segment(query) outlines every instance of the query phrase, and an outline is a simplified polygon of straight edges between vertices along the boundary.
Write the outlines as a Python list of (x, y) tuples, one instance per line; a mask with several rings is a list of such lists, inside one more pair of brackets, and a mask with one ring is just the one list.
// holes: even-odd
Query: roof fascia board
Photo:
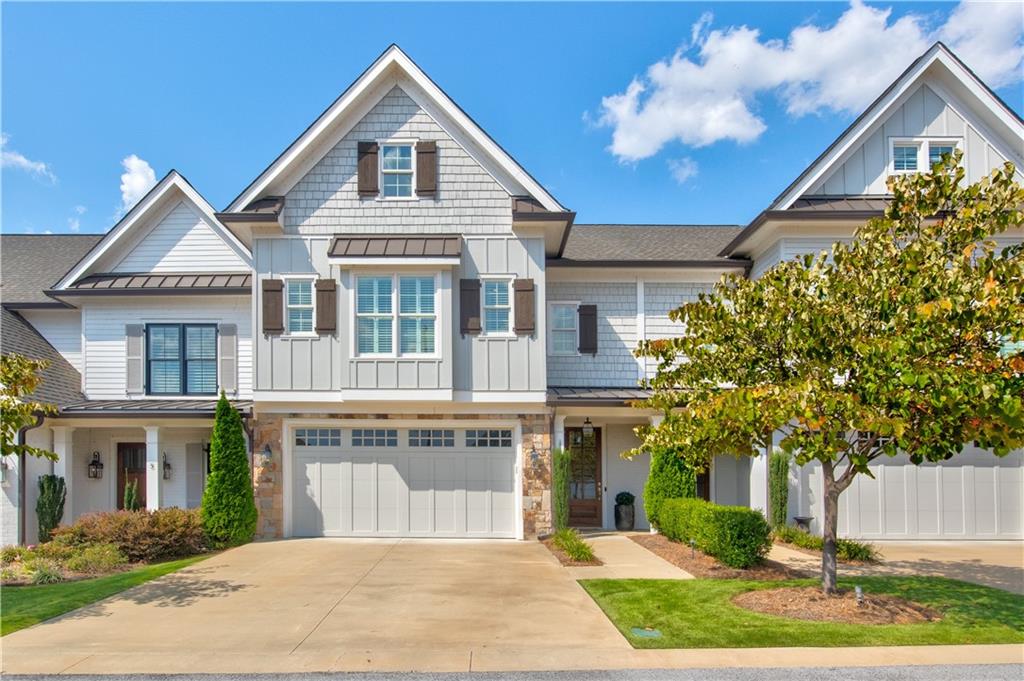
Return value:
[(418, 87), (458, 126), (511, 177), (516, 179), (528, 192), (544, 204), (548, 210), (562, 211), (566, 210), (497, 144), (406, 55), (393, 44), (294, 142), (247, 188), (231, 204), (224, 212), (237, 212), (254, 200), (273, 182), (305, 154), (316, 141), (332, 127), (348, 108), (383, 77), (387, 77), (389, 67), (396, 66)]
[(751, 262), (744, 259), (735, 259), (731, 261), (709, 260), (667, 260), (661, 261), (639, 260), (572, 260), (553, 258), (546, 261), (547, 267), (572, 268), (638, 268), (671, 269), (675, 268), (688, 269), (749, 269)]
[(118, 243), (124, 243), (125, 235), (130, 234), (135, 226), (149, 216), (149, 212), (163, 200), (169, 190), (176, 189), (186, 196), (200, 211), (214, 229), (247, 265), (252, 266), (252, 256), (248, 249), (228, 230), (216, 219), (212, 206), (177, 171), (172, 170), (107, 233), (80, 262), (54, 286), (50, 293), (61, 293), (82, 276)]

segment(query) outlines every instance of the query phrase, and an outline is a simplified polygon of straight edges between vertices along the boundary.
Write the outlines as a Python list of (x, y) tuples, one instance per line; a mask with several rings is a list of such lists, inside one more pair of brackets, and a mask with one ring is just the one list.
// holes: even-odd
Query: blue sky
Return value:
[(578, 212), (577, 222), (741, 223), (750, 221), (850, 123), (862, 107), (935, 38), (947, 39), (1017, 112), (1022, 110), (1020, 5), (1005, 4), (976, 11), (953, 4), (845, 3), (531, 4), (5, 4), (2, 18), (2, 231), (8, 233), (105, 232), (148, 182), (147, 168), (158, 178), (175, 167), (218, 209), (223, 208), (392, 42), (396, 43), (565, 205)]

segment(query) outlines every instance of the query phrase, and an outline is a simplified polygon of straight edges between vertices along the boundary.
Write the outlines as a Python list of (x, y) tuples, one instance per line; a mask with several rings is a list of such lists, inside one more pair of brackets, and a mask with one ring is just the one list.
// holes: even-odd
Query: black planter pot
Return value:
[(615, 523), (617, 531), (630, 531), (634, 529), (635, 523), (635, 509), (633, 505), (615, 505), (614, 510)]

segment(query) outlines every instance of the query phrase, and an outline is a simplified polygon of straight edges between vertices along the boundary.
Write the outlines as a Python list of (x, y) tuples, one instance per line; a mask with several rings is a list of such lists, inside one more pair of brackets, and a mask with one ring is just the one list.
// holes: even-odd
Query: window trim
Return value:
[[(145, 368), (144, 375), (144, 395), (156, 397), (193, 395), (209, 396), (218, 394), (220, 383), (219, 329), (218, 324), (210, 322), (151, 322), (145, 324), (144, 329), (145, 348), (144, 353)], [(151, 379), (150, 336), (150, 329), (158, 327), (175, 327), (179, 329), (179, 344), (178, 353), (180, 390), (175, 392), (153, 392)], [(214, 332), (214, 362), (216, 377), (216, 386), (212, 392), (196, 392), (188, 390), (187, 370), (188, 364), (186, 349), (186, 328), (212, 328)], [(207, 359), (198, 361), (212, 361)]]
[[(478, 276), (481, 280), (480, 303), (480, 315), (481, 329), (478, 338), (485, 339), (500, 339), (517, 338), (514, 327), (515, 313), (515, 298), (514, 285), (517, 275), (513, 274), (482, 274)], [(488, 307), (486, 303), (486, 281), (507, 281), (509, 305), (508, 327), (506, 331), (496, 332), (487, 332), (486, 327), (486, 311)]]
[[(286, 274), (281, 276), (283, 283), (283, 298), (282, 302), (284, 307), (283, 313), (284, 331), (281, 337), (292, 338), (314, 338), (319, 336), (316, 330), (317, 317), (316, 302), (316, 282), (318, 274)], [(289, 310), (290, 306), (288, 300), (288, 287), (292, 281), (309, 281), (311, 289), (311, 302), (309, 306), (293, 306), (297, 309), (304, 309), (309, 308), (312, 310), (311, 331), (292, 332), (289, 327)]]
[[(442, 359), (443, 334), (439, 333), (442, 319), (442, 308), (443, 298), (441, 294), (442, 281), (440, 271), (411, 269), (400, 271), (383, 271), (371, 270), (353, 271), (349, 280), (351, 317), (350, 332), (351, 353), (352, 359)], [(430, 353), (401, 353), (400, 348), (400, 321), (402, 317), (411, 318), (423, 318), (430, 315), (418, 313), (402, 315), (399, 309), (400, 298), (399, 289), (401, 277), (432, 277), (434, 281), (434, 351)], [(375, 317), (384, 317), (384, 314), (358, 313), (358, 278), (383, 278), (390, 277), (392, 282), (391, 297), (391, 311), (392, 338), (391, 351), (387, 353), (360, 353), (358, 347), (358, 321), (360, 316)]]
[[(415, 201), (419, 200), (416, 190), (417, 174), (417, 157), (416, 146), (419, 140), (415, 138), (393, 138), (389, 139), (377, 139), (378, 149), (378, 188), (377, 200), (390, 202)], [(411, 150), (411, 171), (397, 170), (385, 170), (383, 146), (409, 146)], [(385, 174), (409, 174), (411, 179), (411, 196), (402, 196), (386, 197), (384, 191), (384, 178)]]
[[(953, 146), (955, 150), (963, 151), (963, 137), (936, 136), (920, 136), (916, 137), (889, 137), (887, 167), (889, 175), (903, 175), (915, 173), (930, 172), (931, 168), (929, 161), (929, 145), (933, 143)], [(913, 170), (895, 170), (895, 150), (896, 146), (917, 146), (917, 168)]]
[[(580, 356), (579, 349), (579, 311), (580, 301), (566, 301), (558, 300), (548, 302), (548, 318), (547, 322), (548, 334), (548, 347), (550, 356), (565, 357), (575, 357)], [(559, 306), (566, 307), (572, 307), (574, 315), (574, 326), (573, 330), (575, 335), (574, 349), (570, 352), (559, 352), (555, 350), (554, 335), (555, 331), (568, 331), (568, 329), (556, 329), (554, 325), (554, 308)]]

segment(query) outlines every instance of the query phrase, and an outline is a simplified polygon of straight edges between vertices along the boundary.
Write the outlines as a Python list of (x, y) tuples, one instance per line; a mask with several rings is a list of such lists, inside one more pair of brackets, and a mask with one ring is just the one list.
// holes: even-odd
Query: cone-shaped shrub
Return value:
[(665, 500), (675, 498), (693, 498), (697, 496), (696, 473), (679, 453), (672, 449), (651, 452), (650, 472), (644, 490), (644, 509), (650, 523), (655, 527), (660, 527), (659, 518), (660, 506)]
[(203, 528), (209, 541), (215, 546), (222, 547), (239, 545), (251, 541), (255, 533), (258, 515), (254, 500), (252, 481), (240, 415), (222, 393), (218, 402), (210, 448), (210, 472), (202, 502), (202, 518)]

